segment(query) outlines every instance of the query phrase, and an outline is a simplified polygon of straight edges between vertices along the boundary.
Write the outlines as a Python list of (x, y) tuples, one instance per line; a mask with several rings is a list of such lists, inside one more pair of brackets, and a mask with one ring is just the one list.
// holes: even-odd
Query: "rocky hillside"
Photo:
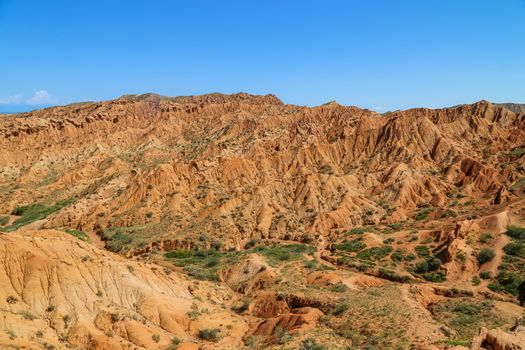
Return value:
[[(256, 96), (241, 93), (233, 95), (216, 94), (171, 98), (152, 94), (123, 96), (111, 101), (77, 104), (0, 117), (0, 266), (0, 303), (6, 331), (0, 343), (33, 346), (75, 346), (89, 349), (176, 348), (175, 338), (213, 348), (267, 347), (291, 344), (308, 350), (322, 341), (342, 349), (346, 346), (386, 349), (414, 346), (439, 349), (452, 345), (469, 345), (481, 326), (508, 330), (524, 312), (518, 297), (525, 289), (525, 115), (522, 110), (485, 101), (444, 109), (415, 109), (381, 114), (332, 102), (313, 108), (284, 104), (274, 95)], [(394, 334), (396, 327), (408, 328), (416, 324), (426, 325), (402, 338)], [(10, 334), (20, 323), (21, 334)], [(24, 318), (29, 312), (38, 322)], [(200, 334), (204, 328), (214, 334)]]

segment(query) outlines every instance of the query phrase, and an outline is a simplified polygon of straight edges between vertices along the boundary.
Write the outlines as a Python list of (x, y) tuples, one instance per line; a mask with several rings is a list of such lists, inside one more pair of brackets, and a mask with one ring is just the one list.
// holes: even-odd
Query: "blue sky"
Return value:
[(173, 96), (218, 92), (231, 93), (243, 91), (255, 94), (275, 93), (285, 102), (312, 106), (335, 100), (343, 104), (360, 106), (383, 111), (421, 106), (440, 107), (481, 100), (525, 102), (525, 0), (404, 0), (288, 1), (284, 0), (202, 1), (128, 1), (98, 0), (58, 1), (0, 0), (0, 111), (19, 111), (35, 109), (44, 105), (65, 104), (76, 101), (113, 99), (123, 94), (152, 92)]

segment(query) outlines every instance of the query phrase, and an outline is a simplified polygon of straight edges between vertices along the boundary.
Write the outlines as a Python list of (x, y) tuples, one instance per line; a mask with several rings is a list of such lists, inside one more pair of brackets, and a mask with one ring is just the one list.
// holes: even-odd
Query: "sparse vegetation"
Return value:
[(203, 250), (181, 251), (172, 251), (165, 254), (165, 258), (173, 261), (176, 266), (182, 267), (184, 272), (195, 279), (215, 281), (217, 280), (217, 273), (221, 267), (223, 268), (237, 261), (246, 252), (221, 252), (214, 250)]
[(168, 350), (176, 350), (179, 345), (181, 341), (180, 341), (179, 337), (175, 336), (172, 339), (171, 337), (170, 345), (165, 349)]
[(316, 342), (316, 340), (312, 338), (306, 338), (301, 344), (299, 349), (302, 350), (325, 350), (328, 348), (327, 347)]
[(474, 276), (472, 279), (472, 284), (473, 286), (477, 286), (481, 283), (481, 279), (477, 276)]
[(18, 207), (13, 210), (12, 215), (19, 216), (11, 225), (0, 228), (1, 231), (10, 232), (14, 231), (21, 227), (38, 220), (44, 219), (49, 215), (55, 212), (72, 203), (72, 200), (67, 200), (63, 201), (60, 201), (51, 206), (47, 206), (44, 204), (39, 203)]
[(119, 252), (123, 250), (126, 246), (132, 243), (134, 238), (128, 234), (123, 232), (122, 228), (116, 227), (111, 227), (105, 230), (104, 230), (102, 234), (102, 238), (106, 241), (106, 247), (110, 250), (114, 252)]
[(454, 338), (449, 340), (462, 341), (466, 339), (472, 339), (473, 336), (476, 335), (480, 326), (484, 326), (490, 329), (503, 325), (506, 322), (499, 316), (497, 311), (493, 309), (493, 304), (489, 301), (480, 301), (464, 298), (452, 298), (439, 303), (431, 307), (431, 311), (436, 318), (454, 330), (456, 334)]
[(251, 299), (248, 297), (244, 297), (242, 300), (240, 305), (232, 307), (232, 310), (237, 313), (240, 314), (241, 314), (248, 310), (251, 303)]
[(16, 304), (18, 302), (18, 298), (17, 298), (14, 296), (11, 295), (6, 298), (6, 302), (9, 304)]
[(517, 296), (519, 293), (518, 288), (520, 284), (524, 281), (524, 275), (516, 272), (500, 271), (496, 277), (495, 281), (491, 282), (488, 286), (491, 290), (498, 292), (502, 292), (513, 295)]
[(24, 319), (27, 320), (33, 321), (36, 318), (31, 312), (27, 311), (22, 311), (21, 314)]
[(343, 283), (339, 282), (330, 287), (330, 289), (332, 292), (341, 293), (348, 291), (348, 287)]
[(388, 256), (393, 250), (392, 246), (386, 245), (387, 246), (375, 247), (369, 248), (360, 252), (357, 253), (357, 257), (360, 259), (367, 260), (381, 260)]
[(90, 241), (89, 236), (84, 232), (79, 230), (73, 229), (66, 229), (65, 232), (83, 241), (88, 242)]
[(509, 227), (507, 230), (507, 236), (509, 236), (515, 239), (520, 240), (525, 240), (525, 227), (513, 226), (509, 226)]
[(414, 218), (416, 221), (420, 221), (425, 220), (428, 216), (433, 210), (433, 208), (431, 207), (423, 207), (415, 214)]
[(6, 225), (9, 221), (9, 217), (7, 216), (0, 216), (0, 226), (2, 226)]
[(312, 254), (316, 250), (313, 247), (305, 244), (290, 244), (288, 245), (279, 245), (264, 247), (258, 247), (253, 250), (253, 252), (260, 254), (266, 257), (271, 265), (274, 266), (278, 265), (280, 262), (297, 260), (301, 258), (302, 254)]
[(333, 246), (335, 250), (338, 250), (346, 252), (357, 252), (365, 248), (366, 246), (364, 242), (363, 243), (361, 238), (357, 238), (359, 239), (350, 240), (346, 240), (342, 243), (340, 244), (336, 244)]
[(349, 236), (350, 235), (359, 235), (364, 233), (367, 232), (367, 229), (363, 227), (355, 227), (357, 228), (353, 228), (345, 232), (345, 235)]
[(339, 304), (332, 310), (332, 314), (335, 316), (341, 316), (349, 307), (347, 303), (343, 302)]
[(489, 271), (485, 271), (480, 273), (480, 278), (486, 280), (491, 278), (491, 273)]
[(198, 335), (199, 338), (207, 341), (216, 342), (220, 340), (220, 330), (218, 329), (201, 329), (203, 330), (199, 330)]

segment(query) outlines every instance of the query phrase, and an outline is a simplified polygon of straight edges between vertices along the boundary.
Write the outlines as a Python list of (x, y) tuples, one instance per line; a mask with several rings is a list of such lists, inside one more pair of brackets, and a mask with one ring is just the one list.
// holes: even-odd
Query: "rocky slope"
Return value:
[[(523, 311), (517, 299), (525, 270), (524, 196), (525, 178), (525, 112), (486, 101), (444, 109), (417, 109), (381, 114), (332, 102), (315, 108), (283, 104), (275, 95), (255, 96), (241, 93), (168, 98), (152, 94), (124, 96), (116, 100), (71, 105), (0, 117), (0, 203), (1, 285), (0, 297), (6, 332), (0, 343), (18, 341), (29, 346), (76, 346), (82, 348), (175, 348), (174, 337), (211, 347), (266, 347), (322, 340), (339, 347), (431, 346), (441, 348), (453, 343), (466, 344), (477, 334), (477, 326), (508, 328)], [(425, 327), (400, 339), (389, 333), (384, 321), (401, 328), (424, 323)], [(370, 315), (357, 299), (376, 305), (378, 315)], [(473, 307), (483, 317), (465, 321)], [(381, 329), (382, 339), (372, 337), (368, 328)], [(23, 324), (14, 340), (9, 332)], [(212, 334), (200, 334), (201, 329), (219, 330)], [(22, 317), (29, 312), (38, 322)], [(6, 302), (11, 295), (17, 303)]]

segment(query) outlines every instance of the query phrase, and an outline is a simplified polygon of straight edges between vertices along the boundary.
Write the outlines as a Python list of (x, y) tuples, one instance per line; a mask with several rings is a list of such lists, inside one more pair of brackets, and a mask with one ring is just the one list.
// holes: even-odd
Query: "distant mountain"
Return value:
[(495, 105), (504, 107), (510, 110), (515, 113), (525, 113), (525, 104), (511, 103), (495, 103)]

